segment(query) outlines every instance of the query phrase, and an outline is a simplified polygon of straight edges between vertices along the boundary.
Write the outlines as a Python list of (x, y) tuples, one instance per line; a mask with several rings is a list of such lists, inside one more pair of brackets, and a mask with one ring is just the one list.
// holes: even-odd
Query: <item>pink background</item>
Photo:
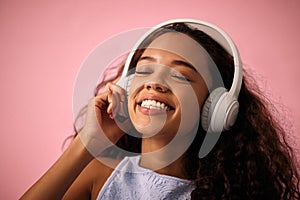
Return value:
[(135, 28), (152, 26), (164, 20), (186, 17), (210, 21), (220, 26), (230, 34), (238, 46), (246, 68), (252, 69), (257, 76), (260, 84), (276, 103), (284, 104), (278, 108), (284, 110), (283, 114), (284, 118), (288, 118), (293, 126), (290, 136), (298, 150), (300, 142), (298, 131), (300, 127), (300, 77), (299, 55), (300, 35), (300, 4), (298, 0), (254, 0), (250, 1), (230, 0), (224, 1), (208, 0), (204, 1), (198, 0), (183, 1), (159, 0), (152, 0), (144, 2), (140, 0), (126, 1), (114, 0), (98, 1), (68, 0), (64, 1), (54, 0), (43, 1), (37, 0), (18, 1), (14, 0), (0, 0), (0, 85), (1, 97), (0, 101), (1, 125), (0, 156), (2, 160), (0, 167), (0, 199), (16, 199), (46, 171), (62, 152), (61, 147), (64, 139), (72, 133), (72, 95), (74, 83), (81, 64), (92, 49), (104, 40), (115, 34)]

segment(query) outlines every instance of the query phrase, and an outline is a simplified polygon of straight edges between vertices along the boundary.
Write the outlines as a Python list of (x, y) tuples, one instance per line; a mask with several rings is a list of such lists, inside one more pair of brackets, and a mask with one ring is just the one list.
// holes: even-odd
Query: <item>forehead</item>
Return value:
[(182, 58), (192, 64), (198, 71), (202, 68), (203, 68), (203, 65), (209, 65), (210, 60), (211, 60), (209, 55), (205, 49), (196, 41), (190, 37), (182, 33), (176, 32), (168, 32), (158, 37), (152, 41), (148, 47), (149, 48), (154, 49), (161, 50), (172, 53)]

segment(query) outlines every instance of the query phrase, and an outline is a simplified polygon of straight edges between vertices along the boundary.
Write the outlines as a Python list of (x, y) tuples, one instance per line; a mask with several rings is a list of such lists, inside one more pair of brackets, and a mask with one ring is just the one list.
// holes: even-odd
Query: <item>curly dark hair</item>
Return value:
[[(286, 140), (285, 131), (272, 115), (270, 109), (271, 103), (259, 90), (253, 81), (249, 80), (244, 76), (241, 89), (239, 96), (240, 108), (236, 123), (229, 131), (224, 131), (214, 149), (204, 159), (197, 159), (199, 143), (203, 141), (203, 130), (199, 130), (196, 138), (186, 154), (186, 169), (191, 178), (195, 180), (197, 188), (191, 194), (192, 199), (299, 199), (299, 177), (292, 149), (288, 144)], [(216, 42), (209, 36), (203, 32), (189, 27), (183, 23), (170, 25), (166, 28), (186, 34), (198, 42), (205, 48), (216, 64), (223, 78), (225, 87), (229, 89), (233, 79), (234, 67), (232, 57)]]
[[(199, 159), (198, 153), (206, 133), (200, 126), (198, 132), (192, 144), (183, 156), (184, 160), (184, 166), (187, 177), (195, 182), (196, 187), (191, 194), (192, 199), (300, 199), (299, 184), (299, 176), (295, 157), (292, 149), (289, 145), (286, 138), (286, 131), (274, 117), (274, 113), (270, 109), (272, 105), (268, 99), (260, 91), (250, 75), (244, 72), (243, 80), (239, 96), (240, 110), (235, 124), (231, 129), (222, 133), (217, 143), (213, 149), (206, 157)], [(216, 64), (224, 81), (224, 85), (228, 90), (231, 86), (234, 72), (233, 58), (227, 51), (208, 35), (201, 31), (182, 23), (176, 23), (160, 28), (148, 37), (140, 46), (146, 48), (154, 38), (167, 32), (174, 31), (186, 34), (195, 40), (204, 47)], [(140, 145), (135, 145), (141, 141), (128, 135), (124, 135), (116, 144), (122, 148), (134, 152), (140, 152)], [(132, 59), (131, 66), (135, 65), (144, 50), (139, 50)]]

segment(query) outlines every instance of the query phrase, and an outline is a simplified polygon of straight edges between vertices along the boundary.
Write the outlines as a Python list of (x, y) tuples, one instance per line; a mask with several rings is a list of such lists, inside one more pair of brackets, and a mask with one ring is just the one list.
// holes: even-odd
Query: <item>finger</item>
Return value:
[(99, 108), (101, 110), (106, 110), (108, 106), (108, 101), (109, 91), (105, 91), (107, 92), (104, 92), (100, 94), (95, 97), (94, 98), (95, 102), (95, 106)]
[(108, 96), (108, 99), (109, 105), (107, 109), (108, 114), (113, 118), (116, 116), (120, 109), (120, 101), (121, 103), (120, 95), (118, 93), (114, 93), (114, 92)]
[(125, 95), (126, 95), (126, 91), (124, 89), (117, 85), (112, 83), (109, 83), (107, 84), (108, 90), (112, 91), (112, 93), (117, 93), (120, 97), (121, 101), (125, 101), (126, 100)]

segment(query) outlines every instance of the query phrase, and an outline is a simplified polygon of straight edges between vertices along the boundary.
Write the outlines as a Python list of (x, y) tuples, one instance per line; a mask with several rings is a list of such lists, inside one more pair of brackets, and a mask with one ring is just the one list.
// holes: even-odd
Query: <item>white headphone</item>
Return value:
[[(160, 28), (174, 23), (184, 23), (201, 31), (202, 31), (211, 37), (223, 47), (229, 54), (233, 56), (234, 64), (234, 75), (232, 85), (229, 91), (224, 87), (219, 87), (210, 92), (210, 94), (203, 106), (201, 116), (201, 124), (204, 130), (205, 130), (210, 134), (207, 134), (200, 150), (199, 157), (204, 157), (213, 147), (217, 141), (222, 131), (229, 130), (231, 126), (235, 123), (238, 113), (239, 108), (238, 97), (241, 87), (243, 74), (242, 65), (241, 59), (237, 48), (233, 41), (225, 31), (213, 24), (207, 22), (191, 19), (174, 19), (159, 24), (148, 31), (136, 44), (133, 49), (137, 49), (139, 46), (151, 33)], [(133, 50), (129, 55), (126, 61), (123, 72), (122, 77), (124, 79), (127, 75), (128, 69), (135, 52)]]

